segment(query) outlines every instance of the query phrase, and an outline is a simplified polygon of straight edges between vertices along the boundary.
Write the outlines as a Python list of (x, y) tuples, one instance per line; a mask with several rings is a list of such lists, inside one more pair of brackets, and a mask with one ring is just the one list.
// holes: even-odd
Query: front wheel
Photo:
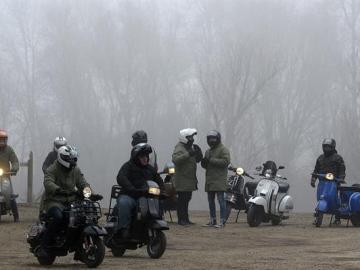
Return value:
[(262, 206), (254, 205), (256, 204), (251, 204), (247, 213), (247, 221), (250, 227), (256, 227), (260, 225), (263, 219), (264, 215), (264, 211)]
[(323, 213), (319, 212), (317, 212), (316, 211), (314, 224), (316, 227), (320, 227), (322, 225), (323, 217)]
[(350, 218), (351, 222), (354, 227), (360, 227), (360, 214), (358, 213), (353, 214)]
[(105, 254), (105, 247), (103, 242), (102, 239), (97, 236), (85, 236), (83, 244), (81, 253), (82, 255), (82, 261), (90, 268), (95, 268), (101, 264), (104, 258)]
[(37, 257), (37, 259), (40, 265), (46, 266), (51, 265), (53, 264), (56, 258), (56, 256), (54, 255), (49, 255), (45, 256)]
[(149, 242), (147, 245), (147, 252), (150, 257), (154, 259), (157, 259), (161, 257), (165, 251), (166, 247), (166, 237), (164, 233), (162, 231), (158, 230), (154, 230), (152, 236), (150, 236)]

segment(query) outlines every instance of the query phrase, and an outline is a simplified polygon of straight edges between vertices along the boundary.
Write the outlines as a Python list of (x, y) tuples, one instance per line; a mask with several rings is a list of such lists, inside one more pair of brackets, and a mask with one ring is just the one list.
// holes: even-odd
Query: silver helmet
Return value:
[(76, 166), (78, 158), (78, 153), (75, 148), (69, 145), (65, 145), (67, 146), (63, 146), (58, 149), (57, 161), (62, 165), (67, 168), (73, 168)]
[(65, 137), (59, 136), (60, 137), (56, 137), (54, 141), (54, 149), (57, 153), (58, 151), (58, 149), (63, 146), (66, 146), (68, 143)]

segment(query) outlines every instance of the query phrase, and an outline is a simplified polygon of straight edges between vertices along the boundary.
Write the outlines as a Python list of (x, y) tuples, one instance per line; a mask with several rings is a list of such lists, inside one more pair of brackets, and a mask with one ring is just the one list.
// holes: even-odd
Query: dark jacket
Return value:
[(4, 170), (4, 172), (9, 172), (10, 170), (16, 172), (19, 170), (19, 162), (17, 157), (12, 147), (8, 145), (1, 149), (0, 150), (0, 168)]
[(330, 173), (334, 174), (335, 177), (344, 179), (345, 177), (345, 171), (346, 169), (344, 161), (342, 157), (335, 151), (332, 155), (326, 156), (323, 154), (318, 157), (314, 170), (314, 173), (319, 174), (323, 174)]
[(54, 149), (53, 151), (49, 152), (44, 162), (43, 163), (42, 168), (44, 174), (46, 170), (51, 165), (57, 160), (57, 153)]
[(149, 165), (145, 166), (137, 165), (134, 161), (130, 160), (124, 164), (120, 169), (117, 176), (117, 182), (123, 189), (126, 194), (133, 197), (137, 197), (134, 192), (138, 189), (142, 189), (146, 188), (146, 181), (151, 180), (156, 182), (163, 191), (163, 181), (162, 179), (153, 166)]

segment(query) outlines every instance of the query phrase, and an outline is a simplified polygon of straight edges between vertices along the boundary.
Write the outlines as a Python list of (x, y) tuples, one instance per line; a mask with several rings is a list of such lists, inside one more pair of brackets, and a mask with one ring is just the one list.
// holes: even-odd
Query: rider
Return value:
[(44, 186), (45, 190), (44, 207), (46, 211), (47, 219), (46, 230), (42, 239), (41, 247), (38, 252), (37, 256), (47, 256), (46, 247), (50, 245), (56, 234), (60, 231), (63, 226), (66, 226), (66, 219), (64, 213), (64, 211), (70, 203), (76, 200), (76, 195), (74, 192), (77, 190), (82, 190), (90, 185), (86, 181), (79, 167), (77, 167), (78, 153), (72, 146), (66, 145), (68, 146), (63, 146), (58, 149), (57, 162), (55, 162), (46, 170), (44, 178)]
[(122, 188), (122, 192), (117, 200), (118, 228), (122, 238), (129, 238), (130, 234), (130, 225), (133, 212), (136, 207), (138, 198), (147, 193), (148, 189), (145, 181), (151, 180), (155, 181), (159, 186), (162, 191), (163, 189), (163, 181), (159, 174), (156, 171), (154, 167), (149, 164), (149, 156), (152, 152), (152, 149), (150, 145), (145, 143), (139, 143), (134, 146), (131, 152), (130, 160), (123, 164), (118, 173), (117, 178), (117, 182)]
[[(327, 138), (324, 139), (322, 144), (323, 154), (318, 157), (314, 170), (313, 174), (321, 174), (332, 173), (335, 177), (340, 179), (339, 183), (344, 183), (345, 175), (345, 171), (346, 169), (344, 161), (341, 155), (338, 154), (336, 150), (336, 141), (333, 139)], [(317, 177), (312, 175), (311, 182), (311, 186), (315, 188), (316, 181)], [(340, 216), (335, 216), (334, 224), (340, 224)]]
[[(205, 190), (208, 195), (208, 200), (210, 212), (210, 219), (209, 223), (205, 225), (211, 227), (215, 226), (220, 228), (225, 226), (226, 218), (226, 211), (225, 192), (227, 189), (227, 169), (230, 162), (230, 153), (228, 149), (221, 143), (221, 134), (215, 130), (211, 130), (207, 135), (207, 142), (210, 148), (207, 150), (203, 159), (201, 162), (201, 166), (206, 170), (206, 177)], [(216, 217), (215, 195), (216, 195), (220, 206), (220, 222), (217, 226)]]
[[(8, 139), (8, 135), (6, 131), (1, 129), (0, 130), (0, 168), (5, 172), (10, 172), (11, 175), (16, 175), (19, 169), (19, 162), (17, 157), (12, 147), (7, 144)], [(17, 209), (16, 199), (17, 195), (13, 194), (12, 185), (11, 187), (11, 191), (10, 206), (13, 216), (15, 222), (19, 221), (18, 207)]]
[(178, 144), (175, 147), (174, 151), (172, 155), (172, 160), (175, 165), (175, 171), (174, 180), (175, 186), (178, 196), (177, 212), (178, 218), (178, 224), (184, 226), (193, 224), (189, 219), (188, 209), (189, 203), (191, 199), (193, 191), (197, 190), (197, 178), (196, 176), (197, 164), (202, 160), (203, 156), (202, 152), (199, 146), (194, 143), (194, 136), (197, 135), (197, 130), (192, 128), (188, 128), (180, 131), (180, 135)]
[[(147, 134), (146, 132), (142, 130), (138, 130), (132, 134), (132, 141), (131, 143), (132, 147), (140, 143), (148, 143), (148, 139)], [(154, 149), (152, 147), (152, 153), (149, 154), (149, 164), (155, 168), (157, 172), (158, 169), (157, 160), (157, 155)]]
[[(48, 167), (54, 163), (57, 159), (58, 149), (63, 146), (66, 146), (68, 143), (65, 137), (59, 136), (60, 137), (56, 137), (53, 144), (53, 150), (49, 152), (46, 158), (43, 163), (42, 168), (44, 175)], [(43, 206), (44, 202), (45, 192), (44, 192), (41, 197), (39, 209), (39, 213), (40, 219), (45, 211)]]

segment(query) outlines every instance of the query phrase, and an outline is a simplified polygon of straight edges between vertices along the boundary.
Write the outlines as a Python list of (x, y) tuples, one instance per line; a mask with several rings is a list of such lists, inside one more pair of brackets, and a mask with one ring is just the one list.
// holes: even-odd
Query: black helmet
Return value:
[(262, 175), (266, 175), (266, 173), (269, 173), (271, 177), (277, 176), (276, 175), (278, 169), (277, 166), (275, 162), (271, 160), (267, 160), (269, 161), (266, 161), (263, 165)]
[(335, 151), (336, 147), (336, 143), (335, 139), (330, 138), (326, 138), (325, 140), (324, 138), (322, 145), (323, 151), (325, 155), (329, 155), (333, 154), (336, 150)]
[(151, 152), (152, 154), (152, 148), (149, 144), (145, 143), (139, 143), (134, 146), (131, 152), (131, 159), (134, 160), (139, 156), (142, 154), (146, 155), (148, 156)]
[(132, 143), (131, 141), (132, 146), (134, 146), (140, 143), (147, 143), (148, 139), (147, 138), (147, 134), (146, 132), (142, 130), (139, 130), (135, 132), (132, 135)]
[(207, 142), (210, 147), (214, 147), (218, 145), (221, 141), (221, 135), (218, 131), (214, 130), (212, 130), (208, 132), (207, 137)]

